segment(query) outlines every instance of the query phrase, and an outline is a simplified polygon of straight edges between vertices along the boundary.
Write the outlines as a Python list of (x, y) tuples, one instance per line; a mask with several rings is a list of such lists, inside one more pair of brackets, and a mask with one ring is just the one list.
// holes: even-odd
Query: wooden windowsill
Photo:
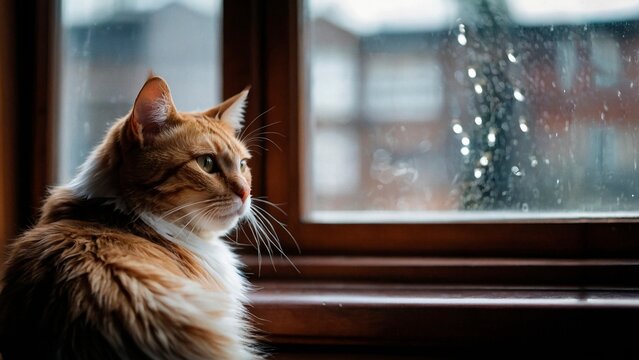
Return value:
[(298, 282), (267, 282), (256, 282), (257, 291), (252, 294), (250, 311), (256, 319), (256, 325), (263, 333), (266, 342), (273, 345), (372, 346), (433, 347), (488, 346), (501, 343), (513, 346), (529, 342), (532, 338), (538, 344), (566, 345), (596, 339), (591, 345), (613, 344), (618, 347), (634, 346), (633, 333), (626, 330), (635, 326), (639, 317), (639, 291), (635, 289), (541, 288), (511, 287), (441, 286), (358, 283)]
[(244, 255), (243, 260), (248, 267), (247, 272), (253, 281), (319, 282), (330, 283), (350, 282), (369, 283), (401, 283), (438, 285), (515, 286), (543, 287), (550, 286), (604, 288), (639, 288), (639, 259), (563, 259), (541, 258), (478, 258), (438, 257), (312, 256), (291, 256), (289, 260), (274, 256), (271, 260), (267, 257), (259, 261), (255, 255)]

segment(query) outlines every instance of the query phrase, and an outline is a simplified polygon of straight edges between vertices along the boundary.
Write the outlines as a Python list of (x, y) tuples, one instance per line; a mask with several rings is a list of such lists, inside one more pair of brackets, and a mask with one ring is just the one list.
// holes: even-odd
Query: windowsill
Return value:
[(266, 341), (275, 346), (298, 345), (343, 345), (435, 347), (452, 347), (496, 344), (506, 342), (510, 345), (526, 343), (532, 339), (541, 346), (561, 342), (562, 346), (591, 339), (598, 339), (592, 346), (599, 346), (604, 344), (627, 347), (632, 345), (631, 336), (625, 329), (634, 327), (639, 319), (639, 293), (638, 289), (603, 289), (567, 287), (524, 287), (438, 286), (361, 283), (311, 282), (285, 282), (263, 281), (255, 284), (258, 289), (251, 297), (251, 312), (255, 317), (257, 326), (264, 334)]
[(527, 212), (507, 210), (498, 211), (378, 211), (311, 211), (305, 220), (310, 223), (331, 224), (378, 224), (382, 223), (393, 224), (466, 223), (492, 223), (517, 222), (526, 223), (551, 222), (592, 222), (607, 223), (617, 221), (630, 221), (637, 220), (639, 214), (635, 211), (598, 212), (562, 211)]
[(256, 290), (251, 297), (251, 312), (268, 345), (277, 349), (294, 349), (303, 354), (345, 347), (355, 354), (379, 348), (379, 354), (393, 353), (398, 347), (418, 355), (425, 348), (442, 350), (497, 346), (516, 346), (529, 343), (532, 338), (542, 348), (549, 345), (567, 347), (578, 343), (596, 347), (613, 345), (617, 348), (626, 348), (636, 343), (625, 329), (634, 327), (639, 321), (639, 261), (635, 259), (571, 259), (459, 258), (331, 256), (293, 256), (298, 272), (284, 259), (264, 259), (260, 268), (256, 257), (244, 256)]

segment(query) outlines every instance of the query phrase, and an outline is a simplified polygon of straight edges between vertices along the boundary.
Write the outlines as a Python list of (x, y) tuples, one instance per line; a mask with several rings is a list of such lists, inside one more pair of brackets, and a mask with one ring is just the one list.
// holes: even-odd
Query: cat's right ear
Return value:
[(131, 139), (137, 142), (142, 146), (150, 141), (161, 132), (166, 125), (170, 115), (176, 111), (168, 85), (161, 77), (151, 77), (146, 82), (140, 91), (136, 99), (129, 119), (127, 123), (127, 132)]

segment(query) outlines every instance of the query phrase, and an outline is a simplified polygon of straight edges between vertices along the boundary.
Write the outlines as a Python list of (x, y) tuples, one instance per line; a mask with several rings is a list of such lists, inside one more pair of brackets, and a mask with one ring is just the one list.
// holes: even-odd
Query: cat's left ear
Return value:
[(205, 115), (221, 121), (225, 123), (237, 132), (243, 127), (244, 119), (244, 112), (246, 107), (247, 99), (250, 87), (246, 87), (243, 91), (226, 100), (222, 103), (213, 108), (206, 111)]
[(153, 76), (148, 79), (140, 91), (135, 101), (128, 123), (128, 127), (130, 135), (141, 144), (149, 142), (165, 128), (170, 115), (176, 111), (168, 85), (162, 78)]

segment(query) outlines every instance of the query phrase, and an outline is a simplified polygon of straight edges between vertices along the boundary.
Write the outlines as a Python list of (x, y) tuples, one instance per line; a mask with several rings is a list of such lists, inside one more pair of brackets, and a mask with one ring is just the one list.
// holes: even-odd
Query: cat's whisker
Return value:
[(260, 223), (264, 226), (268, 225), (269, 228), (264, 229), (269, 231), (267, 235), (270, 235), (270, 239), (266, 238), (282, 253), (284, 252), (279, 242), (279, 240), (275, 230), (271, 223), (263, 216), (265, 215), (260, 214), (258, 210), (262, 210), (256, 207), (258, 206), (252, 204), (251, 209), (253, 214)]
[(261, 276), (261, 269), (262, 261), (261, 257), (260, 240), (258, 236), (256, 236), (256, 234), (252, 227), (252, 223), (250, 220), (250, 213), (247, 217), (248, 223), (247, 221), (248, 227), (256, 242), (256, 248), (258, 255), (258, 276)]
[(190, 213), (195, 213), (195, 216), (191, 217), (187, 223), (184, 226), (183, 225), (178, 233), (179, 234), (177, 234), (173, 236), (179, 237), (185, 230), (187, 231), (191, 231), (187, 229), (188, 225), (194, 220), (199, 217), (206, 212), (206, 208), (201, 208), (194, 211)]
[(247, 149), (250, 151), (251, 148), (257, 147), (265, 151), (269, 151), (270, 150), (260, 145), (256, 144), (252, 144), (250, 145), (246, 145)]
[(249, 213), (249, 219), (252, 226), (255, 230), (255, 233), (257, 237), (261, 240), (265, 247), (269, 256), (269, 258), (274, 269), (275, 269), (274, 263), (273, 260), (273, 254), (270, 241), (269, 240), (267, 235), (266, 237), (264, 231), (256, 220), (252, 213)]
[(163, 213), (159, 216), (160, 219), (164, 219), (168, 216), (187, 207), (200, 204), (202, 203), (211, 202), (218, 200), (217, 198), (212, 198), (214, 199), (207, 199), (199, 201), (184, 204), (170, 210)]
[(293, 236), (287, 228), (285, 224), (280, 221), (267, 211), (256, 206), (256, 209), (259, 209), (263, 214), (267, 216), (278, 224), (288, 235), (294, 243), (298, 251), (298, 253), (301, 253), (301, 249), (300, 249), (299, 245)]
[[(250, 127), (253, 123), (261, 117), (275, 108), (275, 106), (273, 106), (268, 109), (264, 111), (258, 115), (247, 124), (244, 126), (242, 130), (238, 136), (238, 140), (239, 138), (241, 140), (244, 134)], [(264, 128), (264, 126), (259, 128), (258, 129)], [(254, 132), (254, 130), (250, 132)]]
[(284, 205), (283, 203), (281, 204), (276, 204), (270, 201), (269, 201), (262, 197), (252, 197), (252, 200), (255, 201), (266, 204), (267, 205), (272, 207), (281, 213), (286, 216), (287, 215), (286, 212), (279, 207), (280, 206)]
[(280, 123), (281, 122), (277, 122), (269, 124), (268, 124), (264, 126), (260, 129), (256, 129), (245, 136), (242, 140), (243, 142), (256, 136), (258, 136), (264, 134), (273, 135), (277, 135), (284, 138), (286, 136), (282, 134), (282, 133), (274, 131), (263, 131), (257, 132), (257, 130), (261, 130), (267, 127), (275, 125)]
[[(271, 232), (264, 224), (264, 220), (260, 219), (259, 213), (255, 213), (256, 225), (259, 230), (264, 236), (268, 243), (269, 249), (271, 243), (279, 252), (281, 257), (286, 258), (289, 263), (297, 270), (297, 269), (290, 259), (286, 256), (283, 250), (276, 239), (277, 239), (277, 235)], [(275, 271), (277, 271), (275, 264), (271, 256), (271, 263)], [(272, 238), (269, 237), (272, 236)]]
[(275, 246), (275, 248), (281, 252), (282, 251), (275, 242), (271, 240), (271, 236), (276, 236), (275, 234), (271, 234), (264, 226), (263, 222), (261, 220), (256, 214), (252, 213), (251, 216), (255, 227), (258, 232), (262, 235), (269, 253), (273, 267), (275, 268), (274, 264), (272, 260), (272, 252), (271, 245)]
[[(243, 219), (243, 223), (239, 226), (237, 227), (243, 234), (249, 243), (249, 244), (255, 248), (256, 246), (247, 234), (244, 229), (244, 224), (248, 222), (247, 221), (246, 219)], [(236, 239), (238, 234), (237, 230), (236, 229)]]
[(251, 138), (247, 144), (250, 144), (252, 141), (261, 140), (267, 141), (271, 143), (277, 148), (281, 151), (282, 151), (282, 148), (275, 142), (271, 139), (266, 137), (260, 136), (255, 137)]
[[(245, 139), (249, 137), (253, 134), (267, 128), (271, 126), (277, 125), (278, 124), (282, 122), (278, 121), (275, 121), (277, 122), (270, 123), (251, 130), (248, 134), (241, 134), (241, 135), (238, 139), (243, 142)], [(245, 127), (245, 129), (248, 129), (248, 127)]]
[[(264, 209), (258, 208), (260, 207), (252, 203), (251, 210), (256, 210), (253, 214), (262, 218), (262, 221), (269, 225), (272, 230), (273, 240), (272, 244), (279, 250), (281, 255), (287, 260), (298, 273), (300, 273), (299, 269), (295, 265), (285, 253), (279, 242), (279, 239), (272, 224), (264, 214), (268, 214)], [(292, 236), (288, 230), (284, 228), (282, 223), (277, 223), (291, 236)], [(297, 243), (295, 242), (295, 243), (297, 247)]]
[(204, 208), (197, 208), (190, 211), (186, 213), (178, 218), (173, 220), (172, 222), (177, 226), (179, 225), (176, 223), (183, 219), (192, 215), (193, 214), (206, 208), (207, 207), (202, 207)]

